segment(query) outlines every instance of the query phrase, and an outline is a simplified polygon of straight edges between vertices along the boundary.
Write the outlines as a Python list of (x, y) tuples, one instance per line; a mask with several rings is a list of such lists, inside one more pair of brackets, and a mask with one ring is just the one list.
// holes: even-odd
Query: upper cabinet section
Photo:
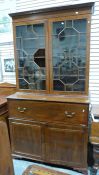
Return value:
[(90, 40), (90, 31), (91, 15), (93, 3), (89, 3), (85, 4), (66, 7), (53, 8), (49, 9), (18, 13), (9, 15), (13, 17), (13, 22), (15, 50), (15, 55), (17, 82), (17, 86), (19, 90), (38, 92), (43, 92), (53, 94), (88, 94), (89, 76)]

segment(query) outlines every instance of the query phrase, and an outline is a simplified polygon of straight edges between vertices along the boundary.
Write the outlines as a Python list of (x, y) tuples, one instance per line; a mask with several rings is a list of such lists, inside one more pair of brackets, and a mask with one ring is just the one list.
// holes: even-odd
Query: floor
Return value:
[[(23, 160), (19, 160), (15, 159), (13, 160), (14, 166), (15, 175), (22, 175), (23, 171), (30, 165), (34, 164), (42, 166), (41, 165), (44, 167), (46, 167), (44, 166), (46, 165), (39, 164), (27, 161)], [(58, 170), (57, 169), (62, 172), (65, 172), (71, 175), (83, 175), (81, 173), (75, 172), (74, 171), (61, 168), (54, 168), (50, 166), (46, 166), (52, 169)], [(92, 172), (88, 171), (88, 175), (94, 175)], [(98, 175), (99, 175), (99, 170), (97, 174)]]

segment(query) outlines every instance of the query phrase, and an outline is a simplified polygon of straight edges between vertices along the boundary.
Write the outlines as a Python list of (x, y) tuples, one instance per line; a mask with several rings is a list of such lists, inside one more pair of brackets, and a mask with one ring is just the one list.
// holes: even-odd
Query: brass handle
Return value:
[(24, 107), (25, 108), (21, 107), (18, 107), (17, 110), (21, 113), (23, 113), (28, 109)]
[(64, 112), (66, 117), (70, 118), (74, 117), (75, 113), (76, 112), (70, 112), (66, 111)]

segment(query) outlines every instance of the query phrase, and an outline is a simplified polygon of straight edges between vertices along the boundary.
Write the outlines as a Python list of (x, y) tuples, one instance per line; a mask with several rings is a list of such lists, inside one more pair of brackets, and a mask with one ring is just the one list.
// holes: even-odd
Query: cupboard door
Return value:
[(13, 122), (11, 119), (10, 124), (10, 134), (11, 140), (12, 152), (15, 156), (15, 154), (21, 156), (29, 158), (33, 158), (39, 160), (37, 159), (41, 160), (42, 154), (42, 126), (38, 125), (40, 124), (32, 123), (28, 123), (27, 121), (27, 123), (23, 121), (17, 121), (13, 120)]
[(41, 90), (46, 90), (46, 61), (45, 56), (46, 58), (45, 47), (45, 38), (46, 34), (45, 29), (45, 25), (44, 23), (40, 23), (32, 24), (31, 22), (31, 24), (16, 26), (16, 46), (17, 60), (18, 78), (19, 89)]
[(73, 127), (68, 129), (68, 126), (64, 129), (53, 126), (48, 126), (50, 127), (46, 127), (45, 131), (45, 135), (46, 151), (46, 156), (47, 162), (52, 163), (69, 166), (72, 166), (86, 168), (87, 166), (87, 133), (85, 132), (81, 129), (73, 129)]

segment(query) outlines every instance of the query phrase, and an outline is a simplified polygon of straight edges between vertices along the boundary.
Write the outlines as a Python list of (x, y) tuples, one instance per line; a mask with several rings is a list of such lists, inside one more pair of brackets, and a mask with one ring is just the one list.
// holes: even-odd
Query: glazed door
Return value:
[(52, 21), (50, 25), (51, 25), (51, 45), (52, 51), (51, 55), (52, 61), (51, 70), (52, 68), (52, 73), (51, 78), (52, 76), (51, 87), (51, 91), (53, 91), (53, 93), (69, 93), (82, 93), (86, 92), (87, 88), (88, 74), (88, 53), (87, 46), (88, 42), (87, 39), (89, 34), (88, 29), (88, 23), (87, 19), (74, 19), (72, 16), (70, 20), (70, 18), (64, 19), (60, 21), (60, 19), (56, 19), (56, 21)]
[(16, 61), (18, 88), (22, 90), (22, 89), (25, 90), (42, 91), (47, 90), (47, 88), (46, 83), (47, 85), (46, 76), (47, 78), (46, 68), (47, 64), (46, 59), (46, 53), (47, 43), (45, 46), (46, 40), (46, 32), (45, 23), (41, 22), (42, 23), (32, 23), (25, 25), (27, 24), (22, 24), (15, 26), (16, 46)]
[(36, 160), (41, 160), (42, 158), (43, 151), (42, 146), (42, 126), (40, 124), (22, 121), (10, 120), (10, 132), (11, 142), (12, 150), (12, 154), (17, 155), (28, 158), (32, 158)]
[(63, 165), (79, 167), (86, 168), (87, 166), (87, 132), (82, 129), (76, 129), (72, 127), (70, 128), (67, 126), (63, 127), (62, 125), (61, 128), (57, 126), (53, 126), (49, 125), (51, 126), (46, 127), (45, 131), (45, 135), (46, 151), (46, 156), (47, 162), (52, 163)]

